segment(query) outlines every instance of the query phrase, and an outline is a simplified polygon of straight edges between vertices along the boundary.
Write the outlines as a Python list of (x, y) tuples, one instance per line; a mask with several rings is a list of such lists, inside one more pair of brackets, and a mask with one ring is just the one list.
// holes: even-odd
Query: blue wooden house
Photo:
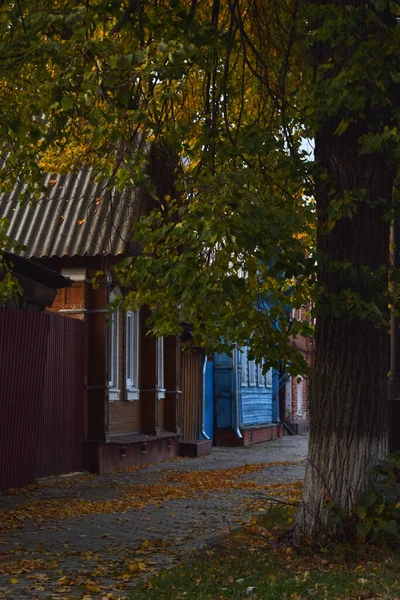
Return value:
[(253, 360), (249, 360), (247, 346), (239, 350), (235, 350), (232, 356), (225, 354), (215, 354), (212, 360), (208, 360), (205, 371), (204, 431), (208, 438), (212, 438), (215, 445), (247, 445), (253, 443), (265, 441), (281, 436), (281, 427), (279, 419), (279, 375), (277, 371), (271, 368), (265, 375), (262, 371), (262, 367)]

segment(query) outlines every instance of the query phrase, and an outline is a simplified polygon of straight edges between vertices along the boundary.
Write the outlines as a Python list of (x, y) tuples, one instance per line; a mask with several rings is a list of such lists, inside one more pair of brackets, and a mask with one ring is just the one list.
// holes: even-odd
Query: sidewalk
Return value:
[(283, 493), (281, 488), (302, 479), (308, 440), (307, 436), (296, 436), (243, 448), (214, 448), (210, 456), (197, 459), (186, 458), (107, 476), (84, 476), (80, 478), (60, 478), (12, 495), (0, 496), (0, 598), (61, 599), (75, 598), (88, 599), (119, 599), (130, 598), (137, 579), (153, 571), (164, 568), (211, 544), (219, 536), (249, 519), (264, 492), (273, 495)]

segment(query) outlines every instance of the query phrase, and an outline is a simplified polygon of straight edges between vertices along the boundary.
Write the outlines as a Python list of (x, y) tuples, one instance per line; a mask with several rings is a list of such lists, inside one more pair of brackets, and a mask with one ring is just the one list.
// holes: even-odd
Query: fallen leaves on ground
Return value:
[[(0, 533), (19, 528), (27, 521), (34, 523), (46, 523), (53, 520), (61, 520), (73, 517), (81, 517), (92, 514), (122, 513), (134, 509), (142, 509), (149, 504), (160, 505), (169, 500), (189, 498), (202, 492), (218, 492), (235, 489), (268, 491), (275, 490), (276, 495), (286, 495), (285, 484), (267, 485), (251, 480), (239, 479), (244, 476), (276, 466), (291, 466), (300, 464), (294, 461), (278, 462), (272, 463), (263, 463), (240, 466), (234, 468), (203, 471), (168, 472), (163, 479), (163, 483), (133, 485), (121, 487), (121, 495), (115, 498), (96, 501), (92, 500), (71, 500), (71, 498), (49, 499), (41, 499), (9, 509), (0, 510)], [(55, 482), (54, 486), (59, 486), (59, 482)]]
[[(265, 484), (260, 477), (262, 471), (269, 468), (299, 465), (298, 461), (280, 462), (243, 465), (236, 468), (194, 471), (167, 471), (157, 474), (158, 483), (143, 483), (133, 484), (134, 479), (108, 479), (101, 488), (91, 475), (78, 480), (47, 481), (39, 486), (31, 486), (22, 491), (19, 498), (20, 504), (9, 509), (0, 510), (0, 534), (4, 535), (25, 525), (32, 529), (54, 523), (53, 528), (62, 520), (93, 515), (122, 514), (132, 510), (141, 510), (150, 505), (159, 507), (168, 501), (205, 497), (210, 494), (227, 494), (236, 490), (249, 491), (251, 495), (239, 494), (235, 510), (244, 512), (245, 516), (237, 519), (241, 524), (250, 512), (260, 512), (265, 501), (263, 494), (279, 497), (294, 497), (299, 493), (300, 482)], [(147, 577), (163, 565), (170, 564), (178, 555), (173, 546), (174, 540), (144, 540), (139, 546), (123, 547), (118, 539), (107, 533), (101, 537), (110, 538), (111, 546), (101, 552), (72, 550), (68, 543), (62, 544), (59, 551), (49, 552), (37, 548), (36, 553), (42, 556), (29, 558), (24, 547), (10, 548), (0, 553), (0, 575), (4, 576), (5, 587), (0, 588), (0, 598), (14, 598), (22, 589), (31, 591), (33, 595), (51, 591), (53, 600), (77, 597), (87, 600), (93, 598), (116, 599), (129, 598), (129, 589), (139, 580)], [(194, 524), (185, 530), (189, 540), (196, 538), (198, 528), (204, 528), (202, 523)], [(50, 487), (65, 489), (65, 497), (58, 490), (53, 498), (39, 497), (43, 487), (48, 497)], [(70, 497), (83, 483), (82, 489), (90, 489), (87, 499)], [(265, 543), (265, 537), (261, 536), (258, 542), (251, 546), (250, 551)], [(72, 572), (64, 567), (70, 560), (77, 565)], [(258, 536), (257, 522), (253, 520), (248, 525)], [(171, 519), (179, 518), (178, 509), (168, 513)], [(165, 560), (156, 562), (151, 559), (156, 556), (165, 556)], [(91, 495), (101, 494), (104, 499), (91, 499)], [(135, 477), (135, 472), (143, 469), (134, 469), (128, 475)], [(78, 537), (86, 537), (84, 530)], [(260, 474), (257, 478), (252, 478), (252, 474)], [(186, 553), (192, 550), (186, 547)]]

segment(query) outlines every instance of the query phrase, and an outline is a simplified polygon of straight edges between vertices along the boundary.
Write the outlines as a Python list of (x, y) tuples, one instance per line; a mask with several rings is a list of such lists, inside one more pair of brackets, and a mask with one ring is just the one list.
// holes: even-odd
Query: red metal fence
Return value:
[(26, 485), (36, 478), (83, 469), (84, 409), (84, 324), (80, 321), (49, 312), (35, 312), (0, 308), (0, 490)]

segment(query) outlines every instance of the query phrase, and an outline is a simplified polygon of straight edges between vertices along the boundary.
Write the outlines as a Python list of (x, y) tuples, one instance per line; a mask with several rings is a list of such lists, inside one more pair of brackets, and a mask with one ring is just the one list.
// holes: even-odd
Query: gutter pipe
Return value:
[(205, 429), (205, 423), (206, 401), (206, 370), (208, 359), (206, 354), (204, 358), (202, 377), (202, 403), (201, 416), (202, 414), (200, 433), (202, 437), (206, 440), (210, 440), (210, 437), (206, 434)]
[(243, 437), (240, 431), (239, 402), (239, 383), (238, 360), (238, 349), (234, 347), (233, 354), (233, 360), (234, 382), (234, 401), (235, 407), (235, 432), (238, 438), (242, 439)]

